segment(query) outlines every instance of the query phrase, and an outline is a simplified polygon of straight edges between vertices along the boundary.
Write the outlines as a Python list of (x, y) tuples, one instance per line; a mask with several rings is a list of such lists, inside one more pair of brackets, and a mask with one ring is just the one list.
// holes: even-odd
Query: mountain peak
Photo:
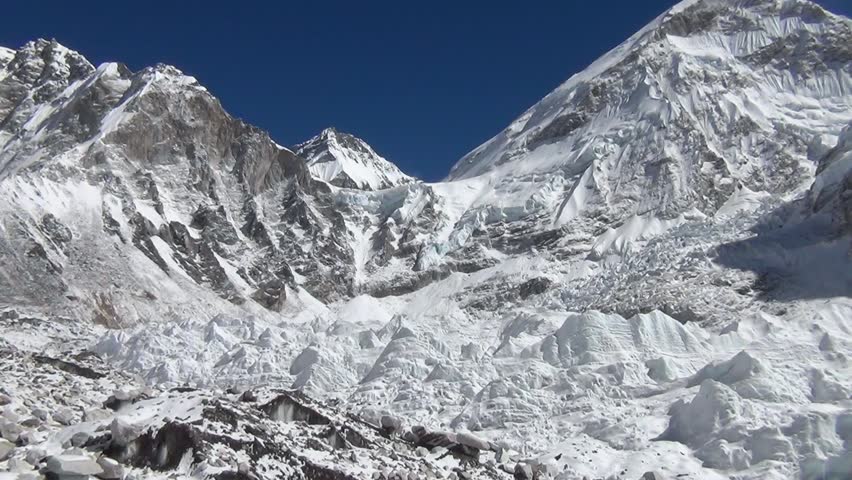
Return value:
[(543, 98), (502, 132), (461, 159), (450, 172), (450, 181), (488, 175), (497, 195), (509, 191), (518, 178), (536, 178), (541, 188), (524, 191), (559, 191), (571, 185), (551, 221), (558, 226), (588, 214), (621, 219), (650, 212), (670, 218), (694, 208), (711, 215), (733, 194), (733, 185), (743, 185), (751, 190), (785, 194), (802, 191), (813, 177), (814, 167), (802, 137), (837, 136), (852, 107), (852, 23), (806, 0), (688, 0), (678, 4)]
[(340, 187), (367, 190), (378, 190), (414, 182), (413, 178), (405, 174), (395, 165), (378, 154), (371, 146), (361, 139), (351, 134), (339, 131), (334, 127), (328, 127), (315, 137), (295, 147), (296, 153), (305, 159), (314, 177)]

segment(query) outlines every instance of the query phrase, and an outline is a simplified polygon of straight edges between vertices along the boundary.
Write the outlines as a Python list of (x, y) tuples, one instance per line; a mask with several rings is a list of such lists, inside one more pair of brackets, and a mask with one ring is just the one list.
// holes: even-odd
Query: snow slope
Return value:
[(305, 159), (312, 174), (317, 179), (339, 186), (370, 190), (383, 189), (413, 182), (415, 180), (401, 172), (397, 166), (380, 156), (364, 141), (346, 133), (340, 132), (333, 128), (328, 128), (315, 137), (296, 147), (296, 152)]

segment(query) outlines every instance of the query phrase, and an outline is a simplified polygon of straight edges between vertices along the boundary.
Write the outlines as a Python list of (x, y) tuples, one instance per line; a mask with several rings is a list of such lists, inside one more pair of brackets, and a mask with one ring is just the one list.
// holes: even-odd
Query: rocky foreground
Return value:
[(5, 344), (0, 351), (0, 370), (3, 380), (0, 396), (0, 466), (9, 472), (0, 474), (1, 479), (76, 478), (127, 479), (154, 476), (160, 478), (272, 479), (279, 478), (338, 479), (493, 478), (535, 478), (548, 466), (521, 460), (515, 452), (510, 452), (470, 434), (428, 431), (422, 426), (407, 426), (401, 418), (385, 416), (374, 426), (335, 406), (319, 403), (298, 392), (265, 387), (242, 391), (231, 389), (225, 391), (187, 387), (163, 389), (142, 386), (136, 378), (110, 369), (96, 356), (83, 351), (60, 358), (25, 352)]

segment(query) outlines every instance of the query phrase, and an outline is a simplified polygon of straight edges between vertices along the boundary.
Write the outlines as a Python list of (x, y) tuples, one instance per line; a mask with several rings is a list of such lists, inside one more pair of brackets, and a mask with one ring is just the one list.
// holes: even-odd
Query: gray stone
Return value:
[(26, 419), (19, 423), (24, 427), (31, 428), (35, 428), (41, 425), (42, 423), (43, 422), (39, 419), (35, 417), (31, 417)]
[(115, 418), (111, 424), (110, 429), (112, 436), (112, 441), (115, 445), (124, 446), (129, 444), (141, 435), (142, 429), (140, 426), (132, 424), (120, 418)]
[(95, 475), (99, 478), (107, 480), (113, 480), (122, 479), (125, 474), (124, 466), (109, 457), (102, 456), (97, 459), (97, 464), (102, 468), (103, 472)]
[(20, 434), (23, 430), (21, 426), (11, 421), (3, 419), (0, 419), (0, 436), (5, 439), (13, 443), (18, 441)]
[(42, 408), (34, 408), (31, 412), (34, 417), (39, 419), (43, 421), (47, 421), (49, 415), (48, 411)]
[(44, 432), (35, 430), (25, 430), (20, 433), (19, 436), (18, 442), (25, 445), (29, 445), (38, 444), (46, 440), (47, 435)]
[(25, 459), (27, 463), (34, 466), (38, 466), (41, 461), (47, 456), (47, 452), (44, 448), (40, 447), (32, 447), (27, 453)]
[(10, 404), (12, 400), (10, 396), (0, 393), (0, 406), (4, 406)]
[(15, 448), (15, 444), (5, 439), (0, 439), (0, 461), (4, 461), (11, 455)]
[(46, 467), (48, 471), (60, 476), (72, 475), (76, 476), (95, 475), (103, 473), (103, 470), (94, 459), (84, 455), (64, 455), (51, 456), (47, 458)]
[(10, 404), (3, 409), (3, 418), (11, 422), (17, 422), (21, 420), (21, 415), (16, 412), (14, 408)]
[(63, 408), (53, 413), (52, 417), (54, 421), (63, 425), (69, 425), (73, 423), (74, 419), (74, 412), (69, 408)]
[(514, 474), (514, 478), (517, 480), (534, 480), (534, 472), (532, 466), (528, 464), (523, 463), (519, 463), (515, 465)]
[(93, 409), (88, 409), (83, 412), (83, 421), (88, 422), (105, 420), (111, 418), (115, 413), (102, 408), (91, 408)]
[(498, 448), (496, 451), (495, 459), (498, 463), (503, 464), (510, 462), (512, 459), (508, 449)]
[(70, 444), (75, 447), (82, 447), (88, 442), (91, 437), (89, 433), (82, 431), (76, 433), (72, 436), (70, 440)]
[(456, 441), (460, 444), (479, 450), (490, 450), (491, 448), (490, 443), (468, 432), (459, 432), (456, 436)]
[(381, 417), (381, 426), (383, 430), (389, 434), (393, 434), (399, 432), (402, 427), (402, 421), (397, 417), (389, 415), (385, 415)]

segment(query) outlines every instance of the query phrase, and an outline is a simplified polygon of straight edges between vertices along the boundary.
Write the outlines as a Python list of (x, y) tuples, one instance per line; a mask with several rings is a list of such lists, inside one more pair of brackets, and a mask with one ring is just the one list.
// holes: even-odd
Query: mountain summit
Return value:
[(739, 187), (782, 194), (799, 192), (812, 182), (816, 158), (809, 157), (808, 148), (814, 141), (834, 142), (849, 114), (852, 79), (852, 25), (848, 19), (831, 14), (812, 2), (795, 0), (776, 1), (692, 0), (680, 3), (541, 100), (499, 134), (463, 158), (451, 169), (450, 181), (487, 175), (497, 191), (510, 190), (517, 179), (525, 178), (557, 193), (546, 213), (557, 227), (579, 216), (603, 214), (621, 219), (650, 212), (670, 218), (693, 208), (712, 216)]
[(350, 134), (340, 132), (333, 128), (328, 128), (315, 137), (295, 147), (296, 153), (306, 160), (312, 175), (318, 179), (340, 187), (353, 188), (365, 190), (378, 190), (410, 183), (415, 180), (401, 172), (398, 167), (377, 154), (366, 142)]

